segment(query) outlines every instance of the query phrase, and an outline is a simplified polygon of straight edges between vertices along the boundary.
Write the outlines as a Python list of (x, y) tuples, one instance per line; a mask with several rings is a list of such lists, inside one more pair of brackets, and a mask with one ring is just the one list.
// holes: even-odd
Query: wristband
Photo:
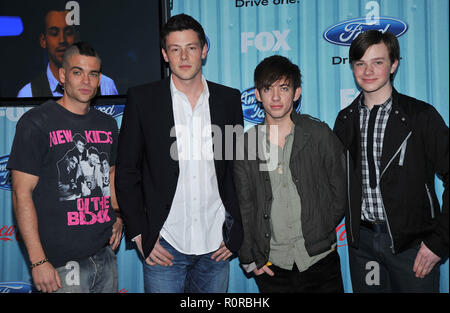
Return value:
[(48, 262), (48, 258), (46, 258), (38, 262), (31, 264), (31, 266), (29, 267), (33, 268), (37, 266), (41, 265), (47, 262)]

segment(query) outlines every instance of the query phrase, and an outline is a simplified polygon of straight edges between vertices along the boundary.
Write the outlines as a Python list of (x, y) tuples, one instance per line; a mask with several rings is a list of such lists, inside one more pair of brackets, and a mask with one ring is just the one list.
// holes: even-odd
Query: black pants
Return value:
[(274, 273), (273, 278), (265, 273), (254, 277), (261, 293), (342, 293), (344, 292), (340, 265), (340, 260), (337, 251), (334, 251), (313, 265), (305, 271), (299, 272), (295, 263), (292, 270), (286, 270), (273, 265), (269, 267)]
[(390, 250), (391, 240), (388, 232), (376, 232), (361, 226), (360, 231), (360, 239), (359, 250), (349, 246), (349, 261), (353, 292), (356, 293), (374, 293), (383, 292), (387, 293), (396, 292), (428, 292), (439, 293), (440, 264), (436, 264), (431, 272), (424, 278), (416, 278), (413, 269), (415, 259), (419, 250), (419, 246), (408, 249), (395, 255)]

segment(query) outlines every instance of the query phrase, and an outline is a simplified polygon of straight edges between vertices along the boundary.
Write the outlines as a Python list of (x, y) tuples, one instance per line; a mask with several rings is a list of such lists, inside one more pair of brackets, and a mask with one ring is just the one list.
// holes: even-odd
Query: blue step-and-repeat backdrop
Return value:
[[(240, 89), (246, 129), (264, 120), (264, 113), (254, 96), (253, 72), (257, 64), (266, 57), (275, 54), (286, 56), (300, 67), (303, 79), (300, 111), (323, 120), (332, 128), (338, 112), (352, 101), (358, 93), (348, 61), (349, 45), (359, 33), (369, 29), (394, 32), (398, 37), (401, 49), (401, 61), (394, 83), (395, 88), (400, 92), (430, 103), (436, 107), (448, 126), (449, 120), (449, 0), (270, 0), (173, 0), (171, 14), (185, 13), (193, 16), (202, 24), (208, 37), (209, 51), (203, 72), (207, 79)], [(17, 121), (29, 107), (0, 107), (0, 292), (29, 292), (33, 290), (25, 252), (12, 211), (10, 175), (6, 167)], [(119, 272), (119, 292), (139, 293), (143, 291), (142, 263), (132, 245), (122, 242), (117, 253)], [(229, 293), (259, 292), (254, 280), (245, 276), (236, 259), (231, 262)], [(349, 274), (345, 226), (342, 222), (336, 230), (345, 291), (352, 292)], [(123, 110), (123, 105), (97, 107), (115, 117), (120, 127)], [(441, 267), (441, 292), (449, 292), (448, 260)], [(442, 181), (436, 180), (437, 190), (440, 199), (443, 191)]]

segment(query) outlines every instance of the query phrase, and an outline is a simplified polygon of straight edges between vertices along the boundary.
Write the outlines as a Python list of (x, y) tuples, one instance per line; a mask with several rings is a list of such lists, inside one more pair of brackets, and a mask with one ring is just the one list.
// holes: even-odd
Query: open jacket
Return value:
[[(346, 200), (345, 159), (342, 146), (338, 139), (327, 125), (307, 115), (300, 115), (293, 111), (291, 118), (295, 124), (294, 139), (289, 165), (294, 183), (299, 194), (301, 203), (301, 225), (305, 243), (305, 247), (309, 255), (313, 256), (329, 250), (336, 241), (336, 228), (344, 216)], [(268, 260), (270, 252), (272, 191), (269, 173), (264, 165), (267, 165), (266, 158), (263, 153), (267, 135), (261, 130), (262, 124), (249, 129), (237, 142), (238, 153), (243, 151), (242, 155), (238, 155), (234, 167), (236, 189), (240, 205), (244, 234), (243, 244), (239, 252), (240, 264), (247, 264), (256, 263), (257, 268), (264, 266)]]
[[(423, 241), (428, 248), (442, 258), (448, 257), (449, 247), (448, 185), (449, 181), (449, 130), (439, 113), (429, 104), (399, 93), (394, 89), (392, 95), (392, 108), (385, 131), (380, 167), (380, 177), (379, 181), (390, 238), (392, 253), (398, 253), (410, 247), (417, 246)], [(346, 214), (346, 229), (348, 243), (357, 248), (359, 245), (362, 196), (361, 143), (359, 107), (360, 94), (352, 104), (339, 113), (334, 126), (334, 131), (347, 150), (347, 173), (349, 181), (347, 193), (348, 203)], [(435, 191), (435, 173), (445, 183), (441, 210)]]
[[(179, 162), (171, 157), (171, 149), (176, 146), (176, 137), (170, 135), (175, 126), (170, 88), (170, 77), (160, 81), (130, 88), (122, 122), (119, 138), (115, 180), (116, 194), (125, 225), (125, 233), (128, 241), (141, 233), (144, 256), (148, 257), (156, 242), (170, 211), (178, 182), (179, 172)], [(210, 94), (209, 101), (211, 120), (211, 124), (220, 128), (221, 133), (213, 139), (215, 149), (219, 149), (220, 153), (214, 153), (214, 162), (220, 196), (226, 211), (225, 221), (223, 227), (223, 237), (226, 247), (233, 252), (238, 251), (242, 240), (242, 227), (238, 202), (233, 181), (233, 161), (225, 157), (226, 150), (225, 129), (227, 125), (242, 125), (243, 121), (239, 90), (231, 88), (207, 81)]]

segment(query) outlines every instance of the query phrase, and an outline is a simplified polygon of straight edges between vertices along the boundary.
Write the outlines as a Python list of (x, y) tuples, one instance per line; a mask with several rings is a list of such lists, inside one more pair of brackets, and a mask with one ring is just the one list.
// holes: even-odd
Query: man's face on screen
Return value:
[(206, 43), (202, 48), (197, 33), (193, 30), (185, 30), (181, 31), (175, 31), (168, 34), (166, 38), (166, 49), (162, 49), (163, 56), (166, 62), (168, 62), (172, 73), (176, 79), (185, 80), (192, 80), (201, 75), (202, 61), (206, 58), (207, 52), (207, 48)]
[(77, 33), (74, 27), (66, 24), (66, 17), (67, 11), (49, 11), (45, 18), (45, 34), (41, 34), (40, 39), (40, 43), (41, 47), (48, 50), (49, 61), (53, 63), (58, 68), (62, 67), (62, 60), (65, 50), (77, 40)]

